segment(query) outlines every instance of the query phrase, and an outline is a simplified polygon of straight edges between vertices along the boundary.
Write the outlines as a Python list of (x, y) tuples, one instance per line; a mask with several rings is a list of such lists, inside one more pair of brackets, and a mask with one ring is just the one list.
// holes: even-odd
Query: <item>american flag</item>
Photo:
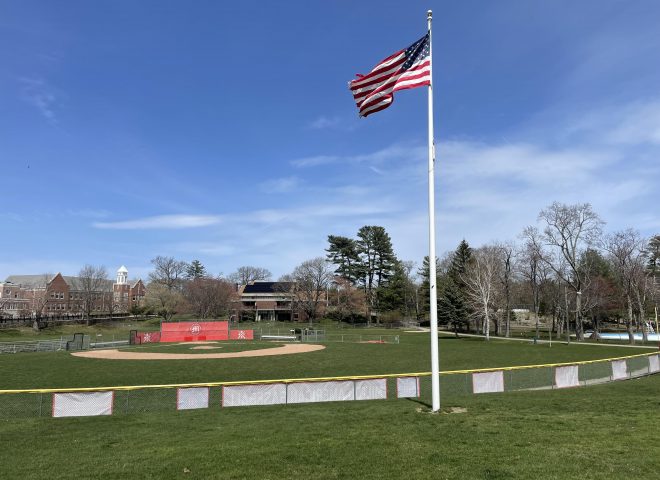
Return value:
[(365, 117), (373, 113), (387, 108), (393, 102), (393, 95), (395, 91), (430, 85), (431, 81), (430, 48), (429, 33), (404, 50), (399, 51), (383, 60), (373, 68), (371, 72), (365, 75), (357, 74), (357, 78), (348, 83), (355, 100), (361, 117)]

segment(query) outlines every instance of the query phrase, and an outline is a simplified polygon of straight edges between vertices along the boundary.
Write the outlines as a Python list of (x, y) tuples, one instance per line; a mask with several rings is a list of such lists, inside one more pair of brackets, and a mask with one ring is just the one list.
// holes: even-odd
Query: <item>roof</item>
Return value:
[(128, 272), (127, 268), (123, 265), (117, 270), (117, 273), (128, 273)]
[(261, 281), (255, 281), (244, 286), (244, 287), (241, 293), (243, 294), (266, 293), (277, 293), (288, 292), (291, 288), (293, 282), (283, 282)]
[(52, 280), (55, 275), (51, 274), (41, 274), (37, 275), (11, 275), (6, 278), (6, 282), (15, 284), (20, 285), (27, 288), (44, 288), (46, 284)]
[[(45, 288), (47, 283), (49, 283), (57, 275), (49, 274), (40, 274), (38, 275), (11, 275), (7, 277), (6, 282), (16, 284), (21, 286), (24, 288), (30, 288), (34, 289), (41, 288)], [(72, 290), (78, 289), (79, 277), (69, 276), (62, 276), (63, 278)], [(112, 291), (114, 282), (111, 280), (103, 280), (102, 291)]]

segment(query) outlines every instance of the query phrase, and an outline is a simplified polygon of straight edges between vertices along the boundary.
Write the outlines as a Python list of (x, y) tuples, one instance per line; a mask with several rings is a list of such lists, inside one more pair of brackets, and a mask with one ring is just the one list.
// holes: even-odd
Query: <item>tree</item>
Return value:
[(237, 271), (229, 275), (229, 280), (240, 285), (246, 285), (252, 282), (270, 280), (273, 274), (268, 269), (259, 267), (249, 266), (242, 266), (237, 269)]
[(290, 278), (295, 282), (294, 290), (298, 305), (308, 317), (310, 324), (317, 318), (318, 311), (322, 300), (325, 296), (330, 283), (333, 278), (332, 272), (328, 263), (321, 256), (313, 259), (305, 261), (295, 268)]
[(394, 264), (393, 273), (386, 284), (378, 288), (377, 293), (378, 303), (379, 309), (386, 311), (395, 311), (400, 313), (409, 319), (412, 315), (417, 313), (416, 300), (416, 287), (412, 273), (414, 266), (414, 262), (406, 262), (395, 260)]
[(626, 325), (630, 345), (635, 343), (633, 328), (634, 319), (633, 316), (633, 301), (635, 276), (643, 263), (639, 261), (643, 258), (643, 241), (638, 232), (631, 229), (617, 232), (606, 236), (603, 245), (605, 249), (608, 253), (615, 273), (615, 277), (621, 293), (624, 299), (627, 312), (626, 321)]
[[(545, 222), (545, 226), (543, 239), (546, 245), (551, 248), (544, 260), (566, 284), (570, 286), (575, 294), (576, 304), (576, 335), (579, 341), (584, 339), (584, 331), (582, 318), (581, 297), (583, 288), (588, 279), (578, 267), (580, 256), (584, 249), (592, 245), (600, 238), (603, 222), (588, 203), (569, 205), (556, 202), (540, 212), (539, 219)], [(567, 269), (560, 268), (562, 261), (566, 263)]]
[(148, 308), (150, 308), (166, 322), (171, 320), (174, 315), (182, 311), (185, 307), (185, 300), (180, 290), (176, 289), (171, 289), (162, 283), (151, 282), (147, 287), (146, 304)]
[(362, 291), (358, 289), (347, 279), (343, 277), (335, 277), (331, 284), (332, 295), (330, 298), (330, 305), (332, 309), (333, 316), (340, 321), (349, 321), (354, 324), (355, 319), (359, 317), (363, 317), (366, 308), (365, 301), (365, 297)]
[[(498, 269), (500, 281), (505, 302), (505, 336), (510, 337), (511, 303), (511, 291), (514, 273), (514, 260), (515, 244), (508, 242), (497, 245), (501, 265)], [(496, 334), (501, 336), (501, 322), (497, 322)], [(538, 335), (538, 320), (537, 322), (537, 337)]]
[(467, 296), (474, 306), (475, 310), (480, 310), (483, 317), (483, 330), (486, 340), (489, 340), (490, 332), (490, 309), (492, 300), (496, 292), (498, 282), (499, 250), (497, 246), (491, 245), (481, 247), (473, 252), (465, 270), (461, 277), (466, 287)]
[(361, 262), (358, 252), (357, 242), (350, 238), (341, 236), (329, 235), (328, 238), (329, 246), (326, 250), (327, 254), (327, 260), (336, 266), (334, 273), (341, 277), (346, 279), (355, 285), (363, 275)]
[(361, 272), (363, 276), (362, 280), (369, 309), (367, 316), (370, 323), (371, 309), (377, 308), (377, 297), (375, 294), (377, 288), (385, 285), (392, 274), (396, 257), (394, 254), (391, 239), (383, 227), (377, 226), (362, 226), (358, 232), (357, 251), (361, 260)]
[(231, 283), (221, 278), (200, 277), (193, 279), (186, 283), (184, 290), (184, 296), (192, 312), (199, 318), (203, 319), (208, 318), (225, 316), (230, 309), (232, 302), (235, 298), (236, 294), (236, 289)]
[(185, 275), (187, 279), (191, 280), (196, 279), (203, 278), (207, 276), (206, 270), (202, 263), (198, 260), (194, 260), (186, 266), (186, 271)]
[[(430, 313), (430, 272), (429, 257), (427, 254), (423, 259), (421, 267), (418, 269), (417, 274), (422, 280), (419, 288), (420, 294), (420, 311), (425, 315)], [(441, 269), (440, 261), (436, 257), (436, 288), (440, 291), (439, 281)], [(438, 294), (438, 302), (440, 302), (440, 293)]]
[(80, 293), (82, 301), (82, 306), (87, 325), (89, 325), (91, 313), (97, 304), (99, 299), (105, 295), (106, 283), (108, 279), (107, 269), (103, 266), (93, 266), (86, 263), (79, 272), (75, 287)]
[(523, 231), (522, 236), (524, 243), (519, 252), (517, 258), (517, 266), (519, 272), (528, 284), (530, 288), (535, 319), (536, 337), (540, 336), (539, 315), (542, 283), (548, 279), (547, 265), (543, 261), (544, 254), (543, 249), (543, 240), (541, 235), (537, 228), (529, 226)]
[(151, 283), (164, 286), (168, 291), (179, 290), (183, 287), (183, 278), (187, 270), (188, 266), (186, 262), (180, 261), (172, 257), (156, 256), (151, 262), (155, 269), (149, 274), (149, 276)]

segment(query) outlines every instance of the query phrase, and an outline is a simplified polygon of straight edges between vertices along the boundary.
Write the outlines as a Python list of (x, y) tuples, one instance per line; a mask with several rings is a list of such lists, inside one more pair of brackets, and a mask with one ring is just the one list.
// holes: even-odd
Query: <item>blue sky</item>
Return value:
[(0, 251), (0, 276), (49, 272), (76, 273), (84, 263), (103, 264), (112, 272), (124, 263), (133, 276), (145, 276), (154, 255), (171, 255), (184, 260), (200, 259), (211, 273), (231, 273), (237, 266), (251, 264), (268, 268), (277, 276), (292, 270), (300, 261), (324, 254), (328, 234), (354, 236), (360, 225), (377, 224), (387, 228), (399, 258), (420, 262), (427, 251), (426, 154), (426, 92), (422, 88), (396, 93), (393, 106), (366, 119), (359, 119), (346, 82), (424, 35), (426, 10), (434, 9), (434, 72), (437, 161), (437, 251), (452, 250), (463, 237), (475, 246), (493, 240), (514, 239), (550, 202), (591, 202), (611, 230), (633, 227), (648, 235), (659, 233), (660, 135), (660, 3), (653, 1), (530, 1), (396, 2), (303, 1), (299, 2), (62, 1), (0, 1)]

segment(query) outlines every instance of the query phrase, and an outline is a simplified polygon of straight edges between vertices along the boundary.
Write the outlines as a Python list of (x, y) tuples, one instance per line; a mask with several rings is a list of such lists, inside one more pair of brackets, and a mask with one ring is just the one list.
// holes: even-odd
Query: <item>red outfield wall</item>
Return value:
[(161, 337), (160, 342), (178, 342), (193, 341), (216, 340), (229, 340), (229, 326), (227, 321), (221, 321), (219, 322), (191, 322), (161, 323)]

